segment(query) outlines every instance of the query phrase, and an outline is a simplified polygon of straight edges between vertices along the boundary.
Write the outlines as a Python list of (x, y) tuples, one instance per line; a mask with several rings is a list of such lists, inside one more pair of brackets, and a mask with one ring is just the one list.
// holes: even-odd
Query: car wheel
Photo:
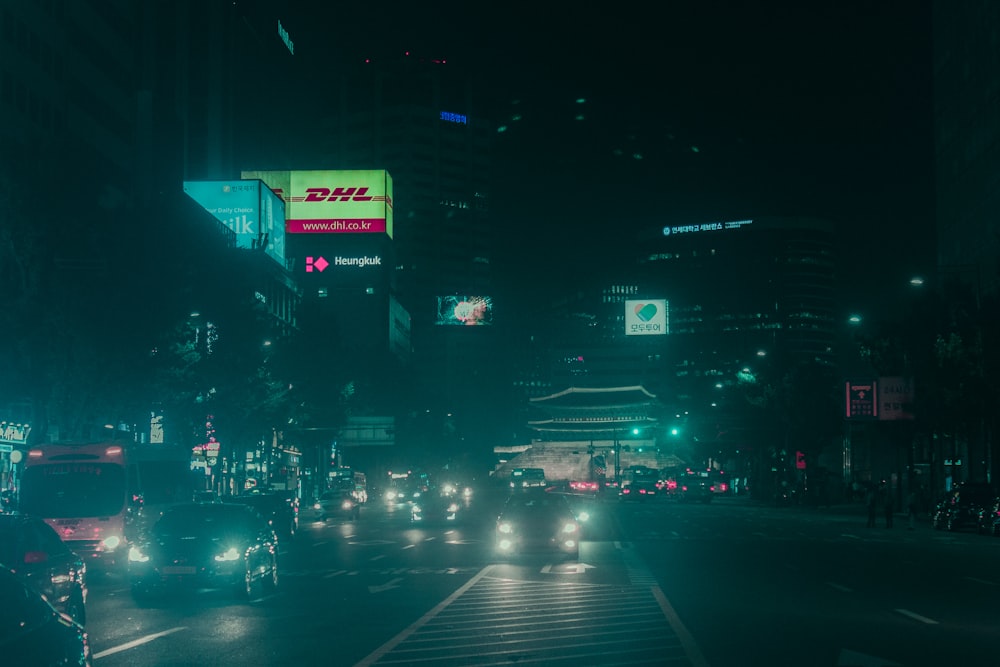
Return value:
[(256, 591), (256, 588), (252, 572), (249, 566), (247, 564), (242, 580), (237, 588), (237, 595), (241, 600), (248, 601), (254, 599)]
[(273, 556), (271, 562), (271, 569), (270, 576), (268, 580), (268, 586), (271, 591), (273, 591), (277, 589), (279, 581), (279, 576), (277, 566), (277, 560), (276, 556)]
[(77, 590), (71, 596), (67, 604), (65, 613), (73, 619), (77, 623), (82, 626), (86, 624), (86, 614), (85, 605), (81, 591)]

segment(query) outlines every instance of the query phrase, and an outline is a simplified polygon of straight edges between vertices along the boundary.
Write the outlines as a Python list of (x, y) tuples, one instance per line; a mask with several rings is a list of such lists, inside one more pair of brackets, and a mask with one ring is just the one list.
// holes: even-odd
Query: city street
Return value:
[(542, 556), (499, 563), (492, 550), (494, 521), (502, 498), (483, 493), (471, 503), (466, 520), (456, 526), (411, 526), (407, 509), (370, 501), (359, 521), (302, 522), (297, 538), (281, 549), (281, 581), (277, 593), (245, 604), (228, 591), (184, 593), (138, 608), (124, 581), (115, 577), (93, 578), (87, 620), (97, 665), (298, 664), (457, 664), (894, 665), (988, 663), (997, 643), (995, 596), (1000, 580), (995, 567), (1000, 539), (968, 533), (934, 532), (925, 521), (911, 531), (901, 516), (893, 529), (867, 528), (860, 508), (767, 507), (742, 498), (723, 497), (710, 504), (680, 504), (660, 499), (633, 503), (574, 498), (572, 504), (590, 513), (579, 560), (563, 561)]

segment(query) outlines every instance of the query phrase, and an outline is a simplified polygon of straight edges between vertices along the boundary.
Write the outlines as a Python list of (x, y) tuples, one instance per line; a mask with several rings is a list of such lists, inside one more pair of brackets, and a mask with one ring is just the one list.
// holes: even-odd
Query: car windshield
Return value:
[(241, 507), (235, 506), (213, 505), (173, 509), (165, 513), (153, 527), (152, 532), (155, 538), (164, 539), (183, 539), (189, 537), (217, 537), (253, 534), (259, 525), (257, 520), (253, 514)]

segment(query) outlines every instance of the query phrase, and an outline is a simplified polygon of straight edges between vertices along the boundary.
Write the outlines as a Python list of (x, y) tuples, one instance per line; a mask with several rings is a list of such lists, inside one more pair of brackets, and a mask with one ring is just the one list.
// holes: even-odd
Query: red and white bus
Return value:
[(54, 528), (71, 549), (87, 560), (96, 559), (115, 561), (126, 552), (125, 526), (131, 502), (123, 444), (114, 442), (83, 444), (43, 445), (30, 449), (24, 461), (19, 497), (19, 511), (42, 518)]
[(108, 566), (123, 563), (130, 538), (142, 530), (142, 522), (153, 522), (167, 506), (192, 501), (195, 476), (190, 467), (190, 451), (184, 448), (107, 441), (98, 443), (42, 444), (31, 449), (26, 457), (20, 485), (19, 511), (40, 517), (54, 528), (71, 549), (89, 561), (96, 561)]

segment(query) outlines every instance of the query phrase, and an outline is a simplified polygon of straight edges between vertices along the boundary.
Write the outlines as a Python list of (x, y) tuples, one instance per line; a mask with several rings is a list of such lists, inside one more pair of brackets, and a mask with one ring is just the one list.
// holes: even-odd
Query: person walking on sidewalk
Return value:
[(884, 496), (883, 505), (885, 520), (885, 528), (893, 528), (893, 522), (894, 508), (891, 488), (885, 485), (884, 490)]
[(916, 519), (919, 505), (919, 495), (916, 489), (911, 489), (908, 495), (907, 500), (908, 530), (915, 530)]
[(866, 491), (865, 500), (868, 515), (867, 524), (867, 528), (875, 528), (876, 522), (878, 493), (874, 484), (870, 483)]

